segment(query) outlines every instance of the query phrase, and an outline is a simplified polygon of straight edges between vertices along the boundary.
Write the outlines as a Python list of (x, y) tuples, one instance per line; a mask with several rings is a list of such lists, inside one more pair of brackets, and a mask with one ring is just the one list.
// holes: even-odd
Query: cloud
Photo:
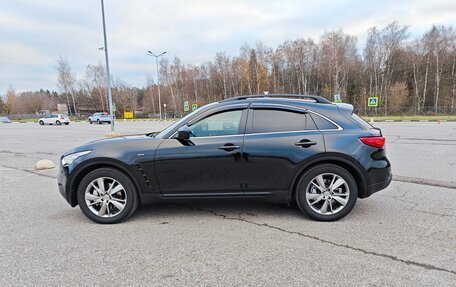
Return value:
[[(456, 17), (456, 1), (448, 0), (420, 1), (397, 1), (393, 0), (375, 1), (345, 0), (337, 1), (249, 0), (202, 0), (196, 1), (174, 0), (149, 1), (145, 0), (106, 0), (105, 4), (111, 72), (117, 78), (121, 78), (133, 86), (144, 86), (146, 76), (150, 73), (155, 77), (153, 59), (146, 56), (147, 49), (157, 52), (166, 51), (170, 62), (176, 55), (186, 64), (198, 64), (212, 59), (216, 52), (225, 51), (230, 55), (237, 55), (241, 46), (246, 42), (253, 46), (258, 40), (273, 48), (286, 40), (311, 37), (317, 42), (322, 33), (340, 28), (345, 32), (358, 37), (358, 46), (362, 47), (367, 29), (373, 26), (383, 27), (396, 20), (403, 25), (409, 25), (413, 37), (419, 36), (434, 24), (454, 25)], [(10, 83), (20, 90), (45, 88), (56, 89), (56, 73), (54, 67), (59, 56), (65, 56), (79, 77), (83, 77), (86, 65), (104, 61), (104, 54), (97, 49), (103, 45), (100, 1), (89, 0), (67, 1), (43, 0), (0, 1), (0, 93), (4, 92)]]

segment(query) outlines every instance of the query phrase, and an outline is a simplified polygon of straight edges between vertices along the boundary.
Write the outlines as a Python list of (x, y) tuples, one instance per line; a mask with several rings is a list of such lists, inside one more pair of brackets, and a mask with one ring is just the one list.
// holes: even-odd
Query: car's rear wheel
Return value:
[(61, 125), (61, 123), (58, 119), (55, 123), (58, 125)]
[(131, 216), (138, 206), (139, 201), (136, 189), (131, 179), (122, 172), (118, 170), (110, 168), (101, 168), (93, 171), (85, 176), (78, 187), (77, 196), (78, 203), (83, 213), (90, 219), (98, 223), (108, 224), (119, 223)]
[(89, 124), (92, 124), (92, 122), (89, 118)]
[(65, 125), (69, 125), (69, 123), (65, 123)]
[(323, 221), (333, 221), (344, 217), (351, 211), (357, 201), (358, 189), (356, 182), (352, 175), (346, 170), (339, 166), (331, 164), (323, 164), (312, 168), (305, 172), (301, 177), (296, 187), (296, 201), (301, 210), (310, 217), (316, 220)]
[(40, 125), (44, 125), (44, 123), (41, 119), (39, 122)]

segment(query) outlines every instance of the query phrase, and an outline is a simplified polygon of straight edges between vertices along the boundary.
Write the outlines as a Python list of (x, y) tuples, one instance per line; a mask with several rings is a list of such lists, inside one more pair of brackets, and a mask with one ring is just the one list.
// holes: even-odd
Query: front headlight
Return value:
[(61, 160), (61, 162), (62, 166), (66, 166), (71, 164), (72, 163), (79, 157), (90, 153), (92, 151), (81, 151), (83, 152), (78, 152), (64, 156)]

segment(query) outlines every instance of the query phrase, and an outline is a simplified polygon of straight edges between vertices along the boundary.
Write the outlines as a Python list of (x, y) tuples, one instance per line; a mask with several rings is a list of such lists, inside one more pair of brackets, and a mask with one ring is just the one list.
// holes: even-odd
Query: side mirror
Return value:
[(177, 139), (186, 141), (190, 139), (190, 136), (191, 132), (188, 126), (187, 125), (183, 125), (185, 126), (180, 127), (177, 132)]

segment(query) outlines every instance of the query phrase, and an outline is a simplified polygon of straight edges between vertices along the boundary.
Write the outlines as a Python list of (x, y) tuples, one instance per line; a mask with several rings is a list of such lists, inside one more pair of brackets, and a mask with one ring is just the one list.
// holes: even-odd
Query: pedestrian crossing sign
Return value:
[(187, 112), (190, 110), (190, 109), (188, 101), (184, 101), (184, 111)]
[(369, 97), (368, 100), (368, 107), (378, 107), (378, 97)]

